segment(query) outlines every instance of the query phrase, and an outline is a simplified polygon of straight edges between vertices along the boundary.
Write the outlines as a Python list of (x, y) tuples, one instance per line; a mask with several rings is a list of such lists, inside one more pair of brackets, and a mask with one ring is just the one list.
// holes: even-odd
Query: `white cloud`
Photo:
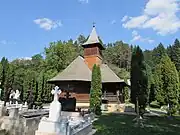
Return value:
[(44, 30), (49, 30), (54, 29), (58, 27), (61, 27), (62, 26), (62, 22), (58, 20), (54, 21), (48, 18), (40, 18), (35, 20), (34, 19), (34, 23), (38, 24), (40, 27), (41, 28), (46, 29)]
[(89, 3), (89, 0), (78, 0), (78, 2), (83, 3), (87, 3), (85, 4)]
[(1, 39), (0, 44), (5, 45), (11, 45), (9, 44), (14, 45), (17, 43), (13, 41), (3, 40), (2, 40)]
[(128, 19), (128, 16), (127, 15), (123, 17), (121, 21), (124, 22)]
[(112, 24), (116, 24), (116, 20), (112, 20), (111, 23)]
[(130, 29), (131, 28), (141, 28), (144, 23), (148, 20), (148, 16), (144, 15), (136, 17), (130, 17), (130, 20), (123, 24), (123, 27), (126, 28)]
[(142, 37), (135, 29), (132, 33), (133, 40), (132, 38), (131, 42), (139, 41), (142, 42), (146, 42), (150, 43), (150, 44), (154, 42), (155, 41), (149, 38), (150, 37), (146, 38)]
[(180, 0), (149, 0), (144, 9), (144, 11), (142, 15), (135, 17), (125, 17), (129, 19), (123, 19), (126, 20), (123, 24), (123, 27), (128, 29), (139, 28), (143, 29), (150, 28), (157, 32), (158, 34), (163, 35), (171, 34), (177, 32), (180, 28), (180, 19), (178, 15), (180, 11), (180, 4), (178, 1)]

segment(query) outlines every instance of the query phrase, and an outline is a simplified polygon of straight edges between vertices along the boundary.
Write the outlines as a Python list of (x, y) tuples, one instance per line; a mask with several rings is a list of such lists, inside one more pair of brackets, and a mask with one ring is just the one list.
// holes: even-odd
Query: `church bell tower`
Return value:
[(92, 69), (94, 65), (94, 64), (99, 65), (103, 64), (102, 63), (102, 50), (104, 50), (105, 49), (99, 39), (95, 28), (95, 25), (93, 25), (93, 27), (92, 31), (87, 40), (82, 46), (84, 49), (84, 57), (85, 61), (91, 71)]

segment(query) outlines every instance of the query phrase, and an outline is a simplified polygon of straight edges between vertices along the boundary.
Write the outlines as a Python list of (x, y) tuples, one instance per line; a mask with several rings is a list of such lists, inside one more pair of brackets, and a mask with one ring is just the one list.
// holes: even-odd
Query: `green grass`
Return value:
[(144, 127), (139, 127), (135, 126), (135, 122), (133, 122), (133, 118), (134, 120), (135, 116), (116, 114), (107, 114), (99, 117), (99, 119), (93, 123), (95, 128), (97, 129), (97, 133), (96, 131), (95, 135), (180, 135), (180, 117), (176, 117), (172, 119), (168, 119), (167, 117), (145, 117), (144, 122)]

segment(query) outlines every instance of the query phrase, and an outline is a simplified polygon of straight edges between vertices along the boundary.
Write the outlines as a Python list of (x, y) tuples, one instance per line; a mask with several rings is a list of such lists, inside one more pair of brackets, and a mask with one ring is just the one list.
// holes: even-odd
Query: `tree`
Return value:
[(98, 97), (97, 99), (98, 101), (95, 112), (97, 115), (101, 115), (101, 109), (102, 99), (101, 101), (102, 95), (102, 86), (101, 73), (100, 67), (98, 64), (97, 69), (97, 91), (96, 89)]
[(175, 113), (176, 113), (177, 109), (178, 102), (179, 96), (179, 78), (178, 73), (176, 69), (175, 65), (167, 55), (165, 56), (163, 56), (159, 65), (159, 66), (161, 73), (160, 79), (163, 81), (161, 82), (162, 86), (161, 93), (164, 93), (164, 99), (165, 103), (169, 105), (168, 113), (171, 115)]
[(96, 64), (93, 66), (92, 73), (91, 87), (90, 92), (90, 107), (91, 111), (95, 112), (94, 111), (95, 105), (95, 99), (96, 101), (95, 95), (96, 83), (97, 73), (97, 69)]
[(76, 49), (73, 45), (71, 41), (67, 42), (57, 41), (59, 42), (54, 42), (50, 43), (50, 44), (49, 48), (45, 48), (45, 53), (46, 57), (45, 59), (46, 65), (48, 69), (54, 69), (58, 71), (59, 72), (66, 68), (75, 58), (77, 55)]
[(161, 58), (165, 55), (167, 54), (166, 50), (161, 42), (157, 47), (153, 49), (152, 54), (153, 70), (155, 66), (160, 63)]
[(159, 64), (155, 67), (154, 76), (155, 90), (155, 97), (158, 102), (159, 102), (160, 106), (167, 104), (165, 102), (165, 97), (166, 93), (164, 91), (163, 86), (162, 73), (161, 68), (162, 70), (162, 66), (163, 65)]
[(140, 115), (143, 116), (143, 112), (145, 111), (145, 108), (147, 104), (148, 94), (148, 81), (146, 67), (143, 54), (142, 51), (139, 46), (137, 47), (135, 47), (132, 54), (131, 69), (131, 101), (134, 105), (135, 103), (135, 109), (137, 113), (138, 116), (139, 114), (139, 109), (140, 111)]
[(85, 36), (83, 35), (79, 35), (79, 37), (77, 39), (77, 43), (78, 45), (82, 45), (86, 40)]
[(178, 39), (176, 39), (173, 45), (168, 47), (167, 50), (168, 50), (168, 54), (172, 61), (172, 63), (173, 61), (175, 65), (177, 70), (180, 71), (180, 43)]
[(2, 89), (1, 94), (1, 98), (4, 99), (5, 99), (6, 89), (6, 81), (8, 68), (9, 64), (8, 66), (8, 61), (4, 56), (1, 61), (2, 68), (2, 72), (1, 75), (2, 73), (1, 78), (2, 76), (1, 81), (1, 87)]
[(146, 62), (146, 63), (149, 67), (150, 69), (151, 67), (151, 71), (154, 65), (153, 62), (153, 57), (152, 59), (153, 55), (152, 56), (153, 51), (151, 50), (146, 50), (142, 53), (144, 54), (144, 58)]
[[(129, 88), (126, 86), (125, 85), (123, 92), (123, 94), (126, 102), (127, 101), (130, 99), (129, 94)], [(126, 78), (124, 80), (127, 85), (128, 83), (128, 82)]]
[(92, 75), (91, 87), (90, 94), (90, 109), (97, 115), (101, 115), (101, 104), (102, 88), (101, 76), (100, 67), (95, 65), (93, 66)]
[(119, 68), (123, 68), (127, 70), (129, 70), (131, 57), (131, 51), (130, 47), (126, 44), (125, 44), (121, 41), (117, 41), (111, 45), (107, 46), (106, 50), (104, 50), (103, 54), (105, 59), (108, 63), (113, 64), (119, 67)]

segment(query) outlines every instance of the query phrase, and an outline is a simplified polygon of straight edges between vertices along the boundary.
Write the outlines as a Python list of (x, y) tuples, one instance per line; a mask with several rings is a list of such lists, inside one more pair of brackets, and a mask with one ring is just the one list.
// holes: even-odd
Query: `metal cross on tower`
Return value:
[(93, 22), (93, 26), (94, 28), (96, 23), (94, 22)]

